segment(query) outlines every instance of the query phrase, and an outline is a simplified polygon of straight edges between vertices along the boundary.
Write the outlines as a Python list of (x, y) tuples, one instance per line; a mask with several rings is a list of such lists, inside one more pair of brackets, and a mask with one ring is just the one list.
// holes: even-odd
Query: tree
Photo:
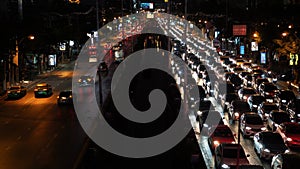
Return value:
[(276, 48), (277, 54), (278, 52), (279, 56), (285, 56), (289, 57), (290, 53), (295, 54), (299, 54), (300, 48), (300, 39), (296, 36), (298, 35), (292, 34), (286, 34), (288, 35), (283, 34), (283, 38), (281, 39), (274, 39), (273, 41), (278, 47)]

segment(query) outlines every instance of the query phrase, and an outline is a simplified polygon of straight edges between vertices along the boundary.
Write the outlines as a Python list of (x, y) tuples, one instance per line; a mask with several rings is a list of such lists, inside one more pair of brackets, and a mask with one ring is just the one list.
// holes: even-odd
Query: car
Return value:
[(15, 99), (20, 98), (25, 96), (27, 92), (27, 88), (23, 86), (19, 85), (14, 85), (16, 86), (11, 86), (7, 91), (7, 98), (10, 99)]
[[(208, 129), (211, 127), (219, 125), (223, 125), (225, 124), (224, 121), (225, 117), (218, 111), (214, 110), (204, 110), (206, 111), (199, 112), (198, 117), (199, 115), (199, 127), (202, 133), (203, 131), (204, 135), (207, 135), (208, 133)], [(210, 120), (207, 120), (208, 116), (213, 117), (213, 119), (211, 118), (208, 119)], [(211, 121), (214, 119), (219, 119), (219, 121)]]
[(106, 62), (104, 61), (103, 61), (99, 64), (98, 71), (99, 72), (107, 72), (108, 71), (108, 67)]
[(246, 112), (250, 112), (251, 110), (248, 103), (245, 101), (238, 100), (234, 100), (233, 102), (232, 100), (230, 107), (229, 106), (228, 116), (230, 120), (230, 122), (235, 121), (233, 120), (238, 120), (243, 113)]
[(206, 94), (205, 90), (201, 85), (197, 85), (200, 99), (202, 101), (206, 98)]
[(258, 87), (259, 87), (261, 83), (265, 82), (269, 82), (268, 79), (264, 78), (257, 78), (253, 84), (252, 87), (253, 85), (254, 89), (256, 89), (258, 92)]
[(296, 99), (296, 97), (293, 91), (288, 89), (284, 89), (286, 90), (279, 90), (278, 94), (277, 92), (274, 98), (275, 103), (280, 107), (278, 108), (285, 110), (287, 106), (287, 104), (291, 101), (295, 101)]
[(263, 69), (257, 68), (255, 68), (251, 70), (252, 75), (253, 74), (257, 73), (261, 74), (265, 74), (265, 71)]
[(255, 112), (246, 112), (241, 115), (240, 129), (243, 137), (246, 138), (251, 137), (249, 136), (254, 136), (257, 132), (264, 131), (266, 130), (266, 126), (265, 128), (264, 123), (260, 116)]
[(272, 110), (270, 113), (268, 118), (267, 119), (267, 127), (272, 130), (270, 131), (275, 131), (278, 125), (284, 122), (290, 122), (291, 120), (289, 115), (286, 111), (280, 110)]
[(250, 95), (256, 94), (256, 92), (254, 88), (250, 87), (244, 87), (238, 90), (238, 93), (240, 100), (248, 101), (247, 100)]
[(215, 148), (215, 168), (218, 169), (233, 169), (237, 167), (237, 157), (239, 160), (239, 165), (247, 165), (245, 166), (251, 165), (248, 159), (248, 157), (251, 155), (247, 154), (246, 156), (244, 149), (241, 145), (237, 144), (233, 144), (223, 143), (221, 144)]
[(60, 105), (71, 105), (73, 104), (73, 100), (72, 91), (70, 90), (62, 90), (64, 91), (60, 91), (59, 95), (57, 97), (57, 104)]
[(223, 75), (223, 80), (225, 81), (232, 75), (236, 73), (232, 72), (225, 72), (224, 77)]
[(228, 77), (230, 78), (226, 79), (231, 82), (237, 91), (238, 90), (242, 87), (243, 87), (243, 80), (236, 74), (234, 74)]
[(289, 152), (289, 150), (287, 146), (285, 144), (280, 134), (270, 131), (263, 131), (256, 133), (253, 138), (254, 150), (258, 155), (261, 159), (271, 160), (270, 159), (277, 154), (288, 152)]
[(258, 106), (262, 103), (266, 101), (265, 97), (260, 95), (261, 94), (252, 94), (254, 95), (250, 95), (247, 100), (248, 105), (249, 104), (251, 111), (257, 111)]
[(295, 78), (293, 74), (295, 74), (291, 71), (293, 70), (290, 70), (286, 72), (281, 74), (278, 76), (278, 80), (288, 82), (293, 81)]
[(47, 97), (51, 95), (52, 95), (52, 86), (49, 84), (45, 82), (41, 83), (39, 83), (35, 86), (34, 90), (34, 94), (36, 98), (40, 97), (42, 96)]
[(257, 112), (263, 120), (263, 121), (267, 121), (267, 117), (268, 118), (271, 111), (274, 110), (279, 110), (279, 107), (274, 103), (265, 102), (261, 103), (258, 107)]
[(84, 76), (80, 76), (80, 77), (77, 82), (78, 82), (79, 87), (84, 87), (93, 85), (94, 83), (93, 77), (89, 75), (82, 75)]
[(238, 74), (244, 71), (245, 70), (241, 67), (236, 67), (232, 69), (232, 72), (238, 73)]
[(282, 137), (285, 142), (290, 149), (293, 149), (299, 151), (300, 147), (300, 124), (295, 122), (283, 122), (277, 127), (276, 132), (278, 132)]
[(243, 80), (243, 86), (246, 87), (253, 87), (254, 88), (252, 85), (252, 76), (253, 75), (249, 74), (242, 78)]
[(299, 123), (300, 121), (300, 99), (295, 99), (295, 101), (292, 101), (288, 102), (286, 109), (286, 110), (290, 116), (292, 120), (292, 121), (297, 122)]
[[(260, 73), (253, 73), (252, 76), (252, 87), (256, 89), (258, 92), (258, 89), (259, 85), (257, 85), (256, 80), (259, 79), (263, 79), (262, 76), (262, 74)], [(266, 81), (267, 82), (269, 82), (267, 78)]]
[(222, 98), (223, 100), (224, 95), (228, 94), (229, 93), (236, 93), (236, 91), (232, 83), (227, 81), (227, 82), (224, 83), (217, 81), (215, 84), (214, 90), (215, 88), (214, 95), (214, 96), (217, 101), (221, 101)]
[(241, 64), (241, 67), (245, 70), (247, 70), (251, 67), (252, 63), (250, 62), (245, 62)]
[(243, 71), (239, 73), (239, 77), (242, 78), (246, 77), (247, 75), (251, 75), (251, 73), (247, 71), (243, 70)]
[(215, 127), (210, 127), (208, 130), (208, 135), (209, 135), (208, 139), (208, 143), (212, 151), (213, 154), (215, 149), (218, 145), (219, 145), (223, 143), (228, 143), (235, 144), (236, 142), (234, 136), (234, 135), (229, 127), (230, 126), (224, 125), (219, 125)]
[(261, 95), (265, 97), (267, 102), (274, 102), (274, 98), (275, 96), (279, 91), (277, 87), (274, 83), (270, 82), (264, 82), (260, 84), (258, 90)]
[(236, 93), (228, 93), (224, 95), (223, 96), (220, 100), (221, 100), (221, 106), (223, 107), (223, 111), (226, 112), (230, 111), (227, 109), (229, 108), (232, 101), (235, 100), (239, 100), (238, 94)]
[(271, 71), (269, 71), (265, 73), (265, 78), (266, 78), (270, 81), (268, 82), (272, 82), (276, 84), (278, 80), (277, 75)]
[(236, 58), (235, 63), (237, 66), (241, 66), (245, 61), (242, 59), (237, 59)]
[(300, 154), (298, 153), (290, 152), (288, 153), (281, 153), (274, 156), (273, 157), (271, 163), (271, 168), (274, 169), (297, 169), (299, 168)]

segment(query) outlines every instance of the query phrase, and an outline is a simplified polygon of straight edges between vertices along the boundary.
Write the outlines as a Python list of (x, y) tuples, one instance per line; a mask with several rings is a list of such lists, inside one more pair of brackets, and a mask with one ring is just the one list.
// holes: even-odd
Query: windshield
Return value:
[(265, 91), (269, 91), (278, 90), (278, 89), (275, 85), (271, 84), (270, 85), (266, 85), (265, 87)]
[(285, 99), (287, 100), (292, 99), (295, 97), (294, 93), (291, 91), (282, 91), (279, 96), (280, 98)]
[(280, 134), (276, 133), (270, 133), (266, 134), (266, 132), (263, 137), (263, 140), (265, 144), (284, 144), (284, 142)]
[(286, 132), (292, 134), (300, 134), (300, 125), (289, 125), (291, 126), (286, 126)]
[(254, 89), (243, 89), (243, 93), (246, 94), (255, 94), (256, 93)]
[(278, 109), (277, 105), (264, 105), (264, 108), (263, 106), (264, 111), (270, 112), (272, 110), (277, 110)]
[[(230, 147), (228, 148), (224, 148), (223, 151), (223, 157), (228, 158), (237, 158), (237, 153), (238, 153), (237, 149), (238, 151), (237, 147)], [(240, 152), (239, 154), (240, 158), (244, 158), (246, 157), (242, 147), (240, 147)]]
[(260, 116), (255, 116), (249, 115), (251, 116), (247, 116), (246, 121), (247, 124), (259, 125), (263, 125), (263, 122)]
[(230, 129), (224, 128), (220, 129), (216, 128), (216, 130), (214, 132), (214, 136), (217, 137), (233, 137), (233, 135)]
[(9, 89), (11, 90), (19, 90), (21, 88), (18, 86), (14, 86)]
[(60, 95), (62, 97), (68, 97), (73, 93), (69, 92), (61, 92)]
[(286, 113), (274, 113), (273, 116), (273, 120), (278, 124), (280, 124), (284, 122), (289, 122), (290, 120), (289, 115)]
[(263, 102), (264, 100), (265, 102), (265, 98), (262, 96), (256, 96), (254, 97), (253, 95), (252, 102), (254, 104), (259, 104)]

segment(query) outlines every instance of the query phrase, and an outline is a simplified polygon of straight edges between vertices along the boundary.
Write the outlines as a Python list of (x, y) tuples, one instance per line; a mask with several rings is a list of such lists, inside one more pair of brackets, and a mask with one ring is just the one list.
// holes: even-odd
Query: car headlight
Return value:
[(297, 114), (297, 117), (300, 117), (300, 114)]
[(278, 127), (280, 125), (276, 124), (275, 123), (275, 127)]
[(286, 149), (284, 153), (289, 153), (291, 151), (287, 149), (287, 151)]
[(222, 169), (230, 169), (230, 167), (226, 164), (222, 164), (221, 168), (222, 166)]
[(253, 105), (254, 109), (255, 108), (259, 107), (257, 105)]
[(269, 92), (265, 92), (266, 95), (270, 95), (270, 93)]
[(20, 93), (20, 91), (17, 91), (17, 93)]
[(239, 117), (239, 113), (235, 112), (237, 113), (234, 113), (235, 118), (236, 117)]
[(11, 91), (6, 92), (9, 93), (11, 93)]
[(261, 130), (264, 131), (268, 128), (265, 127), (262, 127)]
[(247, 98), (247, 96), (243, 96), (243, 99), (246, 100)]
[(287, 138), (287, 141), (290, 142), (293, 140), (291, 138)]
[(287, 101), (286, 100), (282, 100), (282, 103), (286, 103)]
[(208, 126), (209, 125), (205, 123), (205, 124), (202, 125), (207, 128)]
[(221, 143), (219, 141), (213, 141), (214, 146), (216, 147)]
[(253, 82), (249, 81), (246, 83), (250, 84)]
[(247, 126), (246, 129), (247, 130), (251, 130), (252, 128)]
[(267, 153), (270, 153), (270, 151), (271, 150), (267, 149), (262, 150)]

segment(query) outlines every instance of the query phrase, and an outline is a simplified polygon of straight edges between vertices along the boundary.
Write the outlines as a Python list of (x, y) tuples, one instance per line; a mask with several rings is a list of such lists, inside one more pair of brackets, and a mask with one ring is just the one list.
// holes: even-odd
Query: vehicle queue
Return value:
[[(292, 169), (295, 164), (285, 164), (282, 160), (277, 160), (286, 154), (298, 154), (300, 151), (300, 125), (298, 122), (299, 112), (295, 110), (297, 99), (295, 94), (292, 90), (279, 88), (276, 84), (281, 75), (277, 76), (247, 59), (227, 52), (219, 53), (219, 58), (209, 57), (203, 60), (198, 55), (186, 50), (186, 44), (183, 43), (176, 39), (171, 43), (177, 47), (173, 49), (173, 53), (184, 61), (188, 65), (192, 72), (198, 75), (196, 79), (199, 83), (197, 87), (207, 95), (201, 95), (199, 109), (197, 117), (201, 131), (208, 133), (208, 143), (212, 152), (215, 156), (214, 160), (215, 168), (236, 168), (236, 160), (237, 156), (229, 152), (238, 148), (237, 142), (232, 140), (232, 133), (227, 127), (223, 127), (227, 123), (220, 123), (216, 126), (211, 126), (205, 122), (209, 113), (216, 113), (220, 114), (221, 119), (225, 121), (223, 117), (227, 116), (229, 120), (229, 124), (236, 123), (241, 120), (239, 128), (242, 136), (246, 139), (253, 139), (253, 148), (261, 160), (268, 160), (272, 169)], [(252, 166), (247, 160), (248, 155), (244, 153), (243, 147), (240, 147), (240, 166), (250, 166), (254, 168), (259, 166)], [(204, 105), (211, 105), (210, 97), (220, 101), (223, 111), (214, 110), (210, 112), (211, 106)], [(226, 81), (226, 85), (227, 91), (225, 92), (219, 89), (220, 85), (218, 79), (222, 79)], [(285, 160), (296, 164), (299, 159), (299, 155), (295, 155), (296, 158)], [(228, 158), (233, 159), (227, 162)], [(225, 154), (229, 155), (226, 158)]]

